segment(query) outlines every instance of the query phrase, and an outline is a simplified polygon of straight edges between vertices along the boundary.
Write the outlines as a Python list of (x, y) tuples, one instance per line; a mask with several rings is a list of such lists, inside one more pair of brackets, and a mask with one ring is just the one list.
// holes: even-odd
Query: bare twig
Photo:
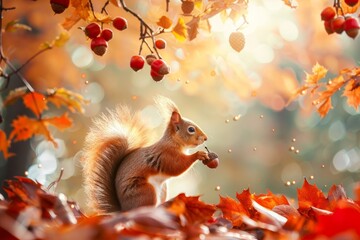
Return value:
[(107, 0), (101, 10), (101, 13), (109, 14), (108, 13), (107, 11), (106, 8), (110, 2), (110, 0)]
[(169, 10), (169, 6), (170, 0), (166, 0), (166, 12), (170, 11)]

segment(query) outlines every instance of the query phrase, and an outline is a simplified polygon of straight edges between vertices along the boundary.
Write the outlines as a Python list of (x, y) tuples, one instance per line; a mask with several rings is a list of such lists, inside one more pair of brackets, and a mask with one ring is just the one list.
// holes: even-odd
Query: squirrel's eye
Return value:
[(189, 126), (187, 130), (189, 134), (194, 134), (195, 132), (195, 128), (193, 126)]

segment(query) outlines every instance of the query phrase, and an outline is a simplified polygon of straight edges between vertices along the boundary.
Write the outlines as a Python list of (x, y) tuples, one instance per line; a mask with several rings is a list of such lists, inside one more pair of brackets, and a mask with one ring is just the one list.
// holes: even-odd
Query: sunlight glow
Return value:
[(283, 23), (282, 21), (279, 27), (280, 34), (283, 39), (287, 41), (293, 41), (297, 40), (297, 39), (299, 35), (299, 31), (297, 26), (291, 21), (284, 21)]
[(260, 63), (269, 63), (273, 61), (274, 59), (274, 52), (272, 48), (268, 45), (264, 44), (259, 44), (254, 50), (254, 56), (256, 61)]

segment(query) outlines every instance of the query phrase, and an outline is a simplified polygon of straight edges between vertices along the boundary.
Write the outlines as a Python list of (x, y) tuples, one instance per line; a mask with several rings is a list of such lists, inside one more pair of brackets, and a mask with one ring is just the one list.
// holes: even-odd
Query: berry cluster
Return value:
[(138, 71), (144, 67), (145, 60), (149, 66), (150, 65), (151, 69), (150, 74), (153, 80), (156, 81), (161, 81), (164, 77), (165, 75), (170, 73), (170, 68), (165, 61), (161, 59), (156, 59), (158, 58), (154, 55), (152, 54), (148, 54), (145, 59), (143, 56), (139, 55), (132, 56), (131, 60), (130, 61), (130, 66), (134, 71)]
[[(328, 34), (337, 33), (337, 34), (341, 34), (344, 32), (350, 37), (355, 39), (358, 34), (360, 27), (358, 19), (350, 15), (338, 15), (337, 13), (339, 9), (336, 7), (326, 7), (321, 13), (321, 18), (324, 22), (324, 26), (325, 30)], [(354, 6), (358, 4), (359, 0), (345, 0), (345, 3), (350, 6)]]
[[(93, 52), (97, 55), (101, 56), (105, 54), (107, 50), (108, 46), (108, 41), (112, 40), (113, 34), (113, 33), (111, 29), (107, 28), (102, 29), (102, 28), (98, 23), (94, 22), (89, 24), (84, 28), (84, 32), (87, 37), (91, 39), (91, 48)], [(125, 30), (127, 27), (127, 20), (121, 17), (117, 17), (113, 19), (112, 23), (114, 28), (120, 31)]]

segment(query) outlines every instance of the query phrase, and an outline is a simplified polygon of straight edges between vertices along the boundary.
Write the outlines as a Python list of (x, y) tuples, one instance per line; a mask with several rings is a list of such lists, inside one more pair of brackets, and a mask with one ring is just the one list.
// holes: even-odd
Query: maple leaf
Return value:
[(199, 196), (187, 197), (183, 192), (171, 200), (167, 202), (165, 206), (169, 209), (169, 211), (179, 216), (181, 215), (185, 217), (188, 225), (202, 223), (206, 222), (211, 219), (216, 209), (214, 205), (207, 204), (199, 200)]
[(172, 30), (172, 32), (176, 39), (182, 42), (186, 40), (187, 36), (187, 27), (183, 18), (179, 18), (177, 23)]
[(157, 23), (157, 25), (165, 29), (169, 29), (172, 25), (172, 23), (171, 19), (167, 18), (169, 17), (163, 16), (161, 17), (160, 18)]
[(304, 181), (302, 188), (297, 190), (298, 194), (299, 213), (300, 212), (306, 213), (312, 207), (316, 207), (322, 209), (328, 210), (328, 202), (325, 197), (322, 191), (318, 189), (316, 185), (315, 184), (313, 185), (309, 184), (307, 180), (305, 178)]
[(20, 116), (12, 122), (13, 129), (10, 135), (10, 139), (14, 139), (16, 141), (26, 140), (30, 138), (34, 135), (44, 135), (47, 140), (52, 142), (56, 147), (57, 145), (48, 128), (49, 125), (53, 125), (59, 129), (62, 130), (71, 126), (72, 122), (68, 117), (67, 113), (66, 113), (59, 117), (54, 117), (38, 119), (32, 119), (25, 116)]
[(312, 74), (310, 74), (306, 73), (306, 78), (305, 82), (308, 84), (317, 84), (319, 80), (325, 77), (327, 73), (328, 70), (324, 67), (318, 63), (315, 63), (317, 64), (313, 66), (312, 70)]
[(317, 110), (320, 115), (322, 118), (326, 116), (329, 111), (332, 107), (331, 99), (330, 97), (328, 98), (319, 106)]
[(24, 95), (23, 98), (24, 105), (28, 108), (38, 117), (40, 117), (41, 113), (45, 110), (49, 108), (47, 108), (47, 103), (44, 95), (36, 92), (31, 92)]
[(79, 20), (84, 19), (82, 20), (87, 20), (91, 18), (92, 14), (88, 0), (74, 0), (70, 1), (71, 6), (74, 8), (69, 17), (66, 17), (62, 24), (61, 24), (64, 29), (66, 30), (70, 30)]
[(6, 135), (5, 132), (3, 132), (0, 128), (0, 152), (3, 152), (4, 158), (7, 159), (10, 157), (16, 155), (13, 153), (8, 152), (8, 148), (10, 147), (11, 141), (8, 140)]
[(239, 202), (229, 197), (224, 197), (220, 196), (220, 203), (215, 206), (220, 209), (222, 211), (223, 215), (224, 218), (232, 222), (233, 226), (237, 226), (238, 227), (242, 225), (243, 221), (243, 216), (249, 216), (249, 214), (246, 208)]
[(355, 108), (355, 110), (357, 110), (360, 104), (360, 80), (358, 79), (351, 79), (347, 84), (343, 93), (343, 96), (347, 97), (347, 104)]
[(61, 106), (65, 106), (72, 112), (84, 112), (83, 106), (81, 105), (86, 104), (90, 101), (84, 99), (83, 95), (78, 94), (64, 88), (60, 88), (58, 89), (52, 89), (47, 91), (48, 93), (47, 100), (52, 103), (57, 107), (60, 108)]
[(292, 8), (297, 8), (298, 6), (298, 2), (295, 0), (283, 0), (286, 5)]
[(289, 205), (289, 203), (286, 197), (283, 195), (278, 196), (273, 194), (272, 192), (268, 191), (268, 193), (266, 194), (262, 194), (255, 196), (254, 200), (260, 205), (269, 209), (273, 209), (275, 206), (280, 205)]

